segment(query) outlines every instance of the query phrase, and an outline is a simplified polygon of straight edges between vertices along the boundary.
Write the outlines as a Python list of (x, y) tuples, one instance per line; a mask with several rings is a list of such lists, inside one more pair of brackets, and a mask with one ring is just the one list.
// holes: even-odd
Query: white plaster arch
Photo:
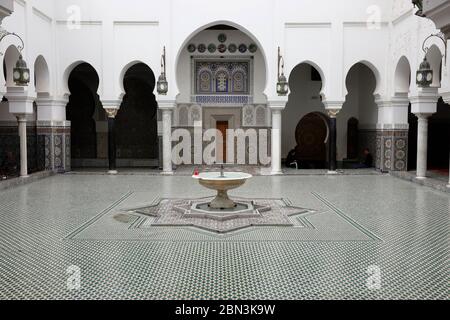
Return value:
[(70, 75), (75, 68), (84, 63), (86, 63), (90, 65), (95, 71), (99, 82), (96, 93), (100, 96), (102, 95), (98, 92), (101, 87), (101, 79), (99, 75), (98, 69), (92, 64), (86, 61), (82, 60), (78, 60), (78, 61), (72, 63), (63, 70), (65, 70), (63, 74), (63, 86), (62, 90), (63, 90), (62, 94), (67, 97), (70, 95), (69, 85), (68, 84)]
[(319, 72), (321, 78), (322, 86), (320, 90), (320, 95), (325, 102), (326, 98), (326, 85), (327, 83), (325, 75), (322, 68), (316, 63), (311, 60), (304, 60), (296, 65), (292, 69), (289, 74), (288, 81), (290, 85), (291, 83), (291, 76), (294, 71), (299, 67), (304, 64), (305, 64), (309, 65), (315, 69)]
[(405, 56), (401, 56), (403, 57), (400, 57), (396, 66), (395, 72), (394, 75), (394, 94), (399, 93), (409, 93), (410, 89), (411, 81), (412, 77), (411, 76), (411, 67), (408, 58)]
[[(267, 91), (268, 83), (269, 69), (267, 56), (265, 52), (264, 48), (259, 40), (255, 37), (253, 32), (249, 31), (246, 27), (230, 20), (217, 20), (211, 22), (207, 24), (201, 25), (188, 35), (184, 41), (178, 49), (175, 59), (175, 68), (177, 68), (183, 50), (194, 37), (199, 33), (213, 26), (218, 25), (227, 25), (235, 28), (247, 35), (257, 46), (263, 57), (265, 69), (265, 82), (263, 88), (264, 88), (263, 92)], [(178, 94), (179, 92), (179, 80), (175, 71), (176, 82), (175, 83)]]
[(202, 110), (200, 106), (198, 105), (192, 105), (190, 108), (188, 116), (189, 116), (188, 121), (190, 126), (195, 126), (196, 123), (194, 122), (198, 121), (202, 121)]
[(50, 82), (50, 73), (48, 65), (46, 60), (43, 55), (39, 55), (36, 59), (34, 65), (34, 73), (35, 85), (35, 89), (37, 93), (43, 93), (50, 94), (51, 89)]
[(6, 87), (16, 87), (16, 85), (13, 80), (13, 70), (18, 60), (20, 55), (19, 51), (15, 45), (10, 45), (5, 52), (4, 57), (4, 65), (6, 66), (6, 70), (3, 71), (7, 73), (6, 74), (5, 82)]
[(183, 127), (185, 127), (189, 125), (189, 109), (187, 105), (180, 105), (178, 109), (178, 126)]
[[(138, 64), (142, 64), (148, 67), (152, 74), (153, 79), (152, 79), (154, 83), (156, 84), (156, 81), (155, 74), (151, 67), (146, 63), (140, 60), (134, 60), (134, 61), (127, 63), (121, 70), (118, 81), (119, 81), (118, 86), (119, 84), (120, 92), (121, 92), (120, 97), (122, 97), (125, 95), (124, 80), (126, 74), (129, 69)], [(156, 86), (155, 84), (154, 90), (155, 90)]]
[(430, 64), (431, 68), (433, 71), (433, 81), (431, 85), (433, 87), (440, 87), (441, 85), (441, 73), (442, 63), (443, 57), (441, 51), (437, 45), (433, 44), (427, 51), (426, 56), (427, 59)]

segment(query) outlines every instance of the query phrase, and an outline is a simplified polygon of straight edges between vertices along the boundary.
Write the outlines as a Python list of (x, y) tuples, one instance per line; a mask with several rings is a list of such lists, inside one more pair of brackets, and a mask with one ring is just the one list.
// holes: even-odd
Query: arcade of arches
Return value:
[[(355, 63), (347, 72), (345, 82), (347, 93), (337, 115), (330, 113), (323, 95), (324, 72), (315, 63), (307, 61), (297, 64), (289, 74), (290, 93), (282, 112), (272, 106), (264, 92), (268, 82), (264, 50), (253, 36), (232, 26), (218, 25), (208, 27), (188, 38), (176, 61), (176, 72), (179, 91), (174, 108), (168, 112), (159, 110), (155, 90), (155, 75), (149, 66), (141, 62), (131, 63), (123, 73), (123, 97), (113, 117), (109, 116), (99, 94), (99, 77), (94, 66), (84, 62), (76, 64), (68, 72), (67, 85), (69, 90), (68, 101), (58, 101), (65, 109), (65, 119), (56, 123), (38, 119), (40, 109), (49, 105), (47, 90), (49, 75), (44, 57), (38, 57), (34, 66), (36, 95), (34, 110), (27, 117), (27, 172), (45, 170), (68, 171), (72, 168), (95, 167), (164, 167), (164, 171), (171, 171), (170, 158), (163, 156), (164, 141), (164, 126), (170, 127), (172, 131), (183, 127), (191, 132), (199, 125), (204, 132), (209, 129), (242, 129), (244, 135), (249, 130), (266, 130), (270, 133), (262, 138), (264, 143), (258, 143), (258, 148), (247, 148), (247, 160), (251, 158), (251, 153), (257, 153), (258, 165), (261, 145), (279, 163), (292, 154), (299, 169), (328, 169), (337, 161), (338, 168), (351, 168), (362, 160), (364, 149), (369, 149), (375, 159), (373, 166), (382, 171), (416, 170), (418, 125), (416, 116), (407, 97), (411, 83), (411, 71), (408, 60), (402, 56), (395, 72), (396, 95), (406, 100), (405, 122), (391, 128), (382, 123), (380, 116), (388, 102), (379, 100), (376, 91), (380, 75), (374, 66), (366, 62)], [(428, 169), (446, 173), (448, 168), (450, 108), (440, 99), (435, 113), (428, 115)], [(11, 176), (18, 175), (21, 167), (16, 117), (8, 111), (8, 93), (2, 100), (0, 133), (2, 174)], [(10, 82), (11, 63), (18, 53), (8, 48), (3, 61), (6, 82)], [(278, 143), (273, 134), (275, 126), (281, 128), (279, 149), (273, 147)], [(434, 53), (432, 49), (429, 58), (433, 62), (441, 53)], [(234, 161), (224, 156), (224, 161)], [(443, 68), (439, 63), (436, 68)]]

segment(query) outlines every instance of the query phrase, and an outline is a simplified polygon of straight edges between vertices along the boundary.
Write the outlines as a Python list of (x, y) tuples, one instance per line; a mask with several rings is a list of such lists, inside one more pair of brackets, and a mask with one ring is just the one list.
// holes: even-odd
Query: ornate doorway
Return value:
[(218, 156), (217, 158), (219, 162), (227, 163), (227, 130), (229, 129), (229, 125), (228, 121), (217, 121), (216, 125), (216, 129), (221, 133), (222, 137), (221, 142), (219, 139), (217, 142), (217, 149)]

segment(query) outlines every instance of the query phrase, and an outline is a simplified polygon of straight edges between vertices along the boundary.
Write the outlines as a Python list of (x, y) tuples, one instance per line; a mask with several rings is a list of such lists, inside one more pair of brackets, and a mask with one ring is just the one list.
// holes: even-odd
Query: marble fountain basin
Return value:
[(239, 205), (229, 198), (228, 193), (229, 190), (236, 189), (240, 187), (245, 184), (247, 180), (251, 179), (253, 176), (250, 174), (238, 172), (229, 172), (225, 173), (217, 172), (206, 172), (193, 176), (193, 178), (198, 180), (200, 184), (206, 188), (217, 191), (217, 195), (215, 199), (208, 204), (207, 204), (210, 209), (221, 210), (228, 210), (239, 209)]

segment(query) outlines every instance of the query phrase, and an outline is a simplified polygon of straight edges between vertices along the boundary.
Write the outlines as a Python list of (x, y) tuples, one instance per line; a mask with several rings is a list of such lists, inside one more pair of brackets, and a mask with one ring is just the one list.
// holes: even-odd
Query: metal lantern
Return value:
[(281, 50), (279, 46), (278, 48), (278, 73), (277, 92), (279, 96), (285, 96), (288, 94), (289, 88), (288, 82), (286, 77), (284, 74), (284, 60), (281, 54)]
[(166, 95), (168, 91), (168, 83), (166, 77), (166, 55), (165, 46), (163, 49), (163, 53), (161, 59), (161, 74), (158, 79), (157, 84), (157, 90), (158, 94), (162, 95)]
[(286, 96), (288, 94), (289, 88), (287, 79), (285, 75), (283, 74), (281, 74), (278, 79), (277, 86), (277, 91), (278, 95), (282, 96)]
[(423, 88), (430, 87), (433, 81), (433, 71), (429, 63), (425, 57), (422, 63), (421, 63), (416, 75), (416, 82), (418, 86)]
[(22, 56), (20, 55), (15, 67), (13, 70), (13, 79), (17, 86), (27, 86), (30, 81), (30, 71), (27, 67), (27, 65)]
[(166, 95), (168, 91), (168, 83), (166, 79), (165, 74), (162, 73), (159, 77), (157, 84), (157, 90), (158, 94), (162, 95)]

